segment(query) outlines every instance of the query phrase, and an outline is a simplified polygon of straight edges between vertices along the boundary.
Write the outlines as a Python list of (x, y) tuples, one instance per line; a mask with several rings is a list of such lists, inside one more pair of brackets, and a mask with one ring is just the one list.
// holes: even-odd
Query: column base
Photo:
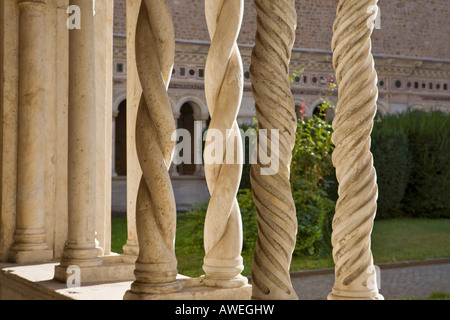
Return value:
[(16, 263), (24, 264), (37, 263), (43, 263), (51, 261), (53, 258), (53, 250), (20, 250), (10, 249), (10, 261)]
[(332, 292), (327, 296), (327, 300), (384, 300), (384, 298), (381, 294), (377, 293), (352, 292), (341, 292), (338, 294)]
[(179, 291), (174, 293), (164, 294), (150, 294), (136, 293), (131, 290), (127, 291), (124, 297), (124, 300), (251, 300), (252, 286), (247, 284), (238, 288), (221, 288), (206, 286), (204, 281), (205, 277), (195, 278), (189, 278), (179, 275), (177, 279), (183, 288)]
[(206, 258), (204, 258), (203, 270), (205, 271), (205, 275), (203, 277), (203, 281), (204, 285), (212, 287), (227, 288), (238, 288), (244, 286), (248, 284), (248, 279), (240, 274), (244, 269), (243, 260), (240, 255), (237, 259), (222, 260)]
[(215, 278), (207, 276), (204, 276), (203, 281), (204, 285), (208, 287), (223, 288), (229, 288), (227, 289), (235, 288), (239, 288), (244, 286), (248, 284), (248, 279), (241, 275), (239, 275), (231, 279), (225, 279)]
[(128, 243), (123, 246), (123, 252), (122, 256), (131, 257), (134, 259), (133, 263), (135, 262), (139, 254), (139, 247), (137, 244), (131, 243), (132, 244)]
[(168, 282), (160, 283), (147, 283), (136, 281), (131, 284), (131, 290), (127, 291), (124, 297), (125, 300), (153, 300), (144, 298), (148, 296), (156, 296), (158, 295), (165, 296), (176, 293), (182, 290), (182, 284), (177, 280)]

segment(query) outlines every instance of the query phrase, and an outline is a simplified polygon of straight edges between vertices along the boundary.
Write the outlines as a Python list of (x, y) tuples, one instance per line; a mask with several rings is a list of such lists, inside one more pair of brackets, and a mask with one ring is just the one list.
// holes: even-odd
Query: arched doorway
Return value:
[[(180, 116), (177, 123), (177, 128), (187, 130), (190, 134), (191, 138), (190, 159), (191, 159), (190, 164), (186, 163), (179, 164), (177, 168), (180, 175), (194, 175), (196, 168), (194, 161), (194, 151), (193, 153), (194, 147), (194, 110), (191, 104), (188, 102), (183, 104), (180, 110)], [(189, 152), (189, 150), (183, 150), (180, 152)], [(184, 156), (181, 153), (180, 156)]]
[(118, 176), (127, 176), (127, 144), (126, 138), (127, 134), (126, 125), (126, 100), (123, 100), (119, 106), (115, 126), (115, 169)]
[(321, 118), (322, 120), (326, 120), (327, 116), (325, 108), (324, 109), (323, 103), (319, 103), (313, 110), (313, 116), (315, 116)]
[(325, 103), (324, 103), (320, 102), (322, 103), (317, 104), (315, 108), (313, 110), (312, 116), (318, 117), (322, 119), (322, 120), (331, 121), (333, 120), (335, 115), (335, 111), (334, 107), (331, 107)]

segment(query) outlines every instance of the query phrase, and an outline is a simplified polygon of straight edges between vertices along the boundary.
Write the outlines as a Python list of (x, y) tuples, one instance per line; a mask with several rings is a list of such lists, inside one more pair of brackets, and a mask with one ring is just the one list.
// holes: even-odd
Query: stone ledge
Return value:
[[(134, 274), (135, 265), (134, 261), (128, 259), (123, 255), (113, 255), (101, 257), (102, 263), (101, 265), (96, 267), (80, 268), (80, 280), (82, 284), (88, 283), (93, 284), (128, 281), (132, 281), (135, 279)], [(66, 283), (70, 276), (71, 278), (73, 273), (67, 273), (67, 268), (56, 264), (54, 274), (54, 279), (64, 283)]]
[[(124, 295), (130, 288), (133, 281), (124, 281), (104, 283), (82, 283), (82, 287), (78, 288), (68, 288), (66, 284), (58, 281), (54, 280), (54, 271), (58, 263), (51, 263), (35, 265), (23, 265), (0, 263), (0, 300), (123, 300)], [(240, 288), (229, 289), (213, 288), (204, 286), (201, 278), (190, 278), (179, 275), (179, 279), (182, 283), (184, 288), (181, 292), (165, 295), (150, 297), (150, 300), (250, 300), (252, 291), (250, 284)]]
[(247, 285), (237, 288), (223, 288), (209, 287), (204, 285), (203, 277), (195, 278), (190, 278), (180, 275), (179, 274), (178, 279), (184, 288), (179, 292), (162, 295), (148, 295), (142, 296), (129, 292), (127, 294), (129, 300), (182, 300), (250, 300), (252, 293), (252, 285)]

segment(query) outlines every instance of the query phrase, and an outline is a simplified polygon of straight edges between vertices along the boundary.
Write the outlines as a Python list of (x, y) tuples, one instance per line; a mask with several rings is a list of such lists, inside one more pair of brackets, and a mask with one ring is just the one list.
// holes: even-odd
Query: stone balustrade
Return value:
[[(241, 253), (243, 236), (239, 205), (236, 198), (242, 170), (242, 163), (206, 163), (204, 169), (211, 197), (205, 220), (204, 240), (205, 254), (202, 278), (190, 279), (178, 275), (174, 243), (176, 227), (176, 205), (169, 173), (176, 143), (171, 138), (176, 126), (167, 92), (174, 62), (175, 36), (169, 1), (140, 0), (127, 2), (128, 91), (127, 96), (128, 238), (122, 255), (111, 254), (110, 239), (111, 138), (112, 42), (112, 0), (5, 0), (0, 4), (1, 66), (4, 75), (1, 85), (1, 168), (0, 261), (31, 263), (57, 262), (54, 279), (63, 283), (69, 280), (73, 266), (80, 268), (82, 283), (122, 281), (133, 281), (123, 299), (195, 299), (201, 291), (211, 299), (299, 299), (292, 287), (289, 270), (297, 232), (296, 215), (289, 178), (296, 126), (295, 108), (289, 81), (289, 67), (297, 23), (295, 0), (254, 0), (257, 11), (257, 29), (250, 73), (260, 130), (270, 130), (267, 145), (270, 154), (279, 160), (278, 170), (270, 171), (268, 164), (260, 159), (251, 170), (252, 189), (259, 221), (258, 239), (253, 262), (252, 286), (242, 274), (243, 264)], [(336, 215), (333, 224), (333, 253), (336, 264), (336, 282), (329, 299), (382, 299), (376, 286), (370, 243), (370, 235), (376, 210), (377, 184), (370, 151), (370, 137), (377, 100), (377, 77), (371, 53), (372, 21), (377, 0), (339, 0), (332, 44), (337, 81), (340, 86), (333, 141), (337, 146), (333, 158), (340, 184)], [(242, 23), (244, 0), (205, 0), (205, 14), (211, 42), (205, 72), (205, 93), (211, 118), (210, 128), (222, 133), (222, 145), (233, 144), (222, 156), (228, 159), (228, 151), (242, 156), (242, 143), (233, 133), (238, 133), (237, 115), (241, 104), (244, 82), (242, 60), (237, 42)], [(68, 6), (80, 8), (80, 28), (66, 29)], [(275, 139), (279, 142), (279, 152), (271, 148)], [(213, 141), (207, 136), (206, 148)]]

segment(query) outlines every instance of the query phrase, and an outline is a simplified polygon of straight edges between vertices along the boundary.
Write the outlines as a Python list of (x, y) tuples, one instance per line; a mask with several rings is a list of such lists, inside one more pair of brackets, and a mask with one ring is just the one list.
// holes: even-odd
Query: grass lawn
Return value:
[[(396, 219), (394, 220), (383, 220), (375, 222), (372, 238), (372, 249), (375, 263), (425, 259), (450, 257), (450, 219)], [(203, 252), (189, 248), (184, 248), (178, 245), (176, 251), (179, 272), (187, 276), (194, 277), (202, 274)], [(303, 257), (294, 256), (291, 267), (291, 271), (325, 268), (329, 268), (334, 266), (331, 255), (319, 258)], [(126, 242), (126, 218), (113, 218), (112, 223), (112, 252), (122, 253), (122, 247)], [(251, 275), (251, 257), (244, 256), (244, 263), (245, 269), (243, 275)], [(183, 230), (177, 230), (177, 240), (185, 236)], [(178, 217), (182, 225), (183, 214)]]
[(450, 294), (441, 292), (433, 292), (429, 297), (425, 298), (416, 298), (404, 299), (407, 300), (450, 300)]

